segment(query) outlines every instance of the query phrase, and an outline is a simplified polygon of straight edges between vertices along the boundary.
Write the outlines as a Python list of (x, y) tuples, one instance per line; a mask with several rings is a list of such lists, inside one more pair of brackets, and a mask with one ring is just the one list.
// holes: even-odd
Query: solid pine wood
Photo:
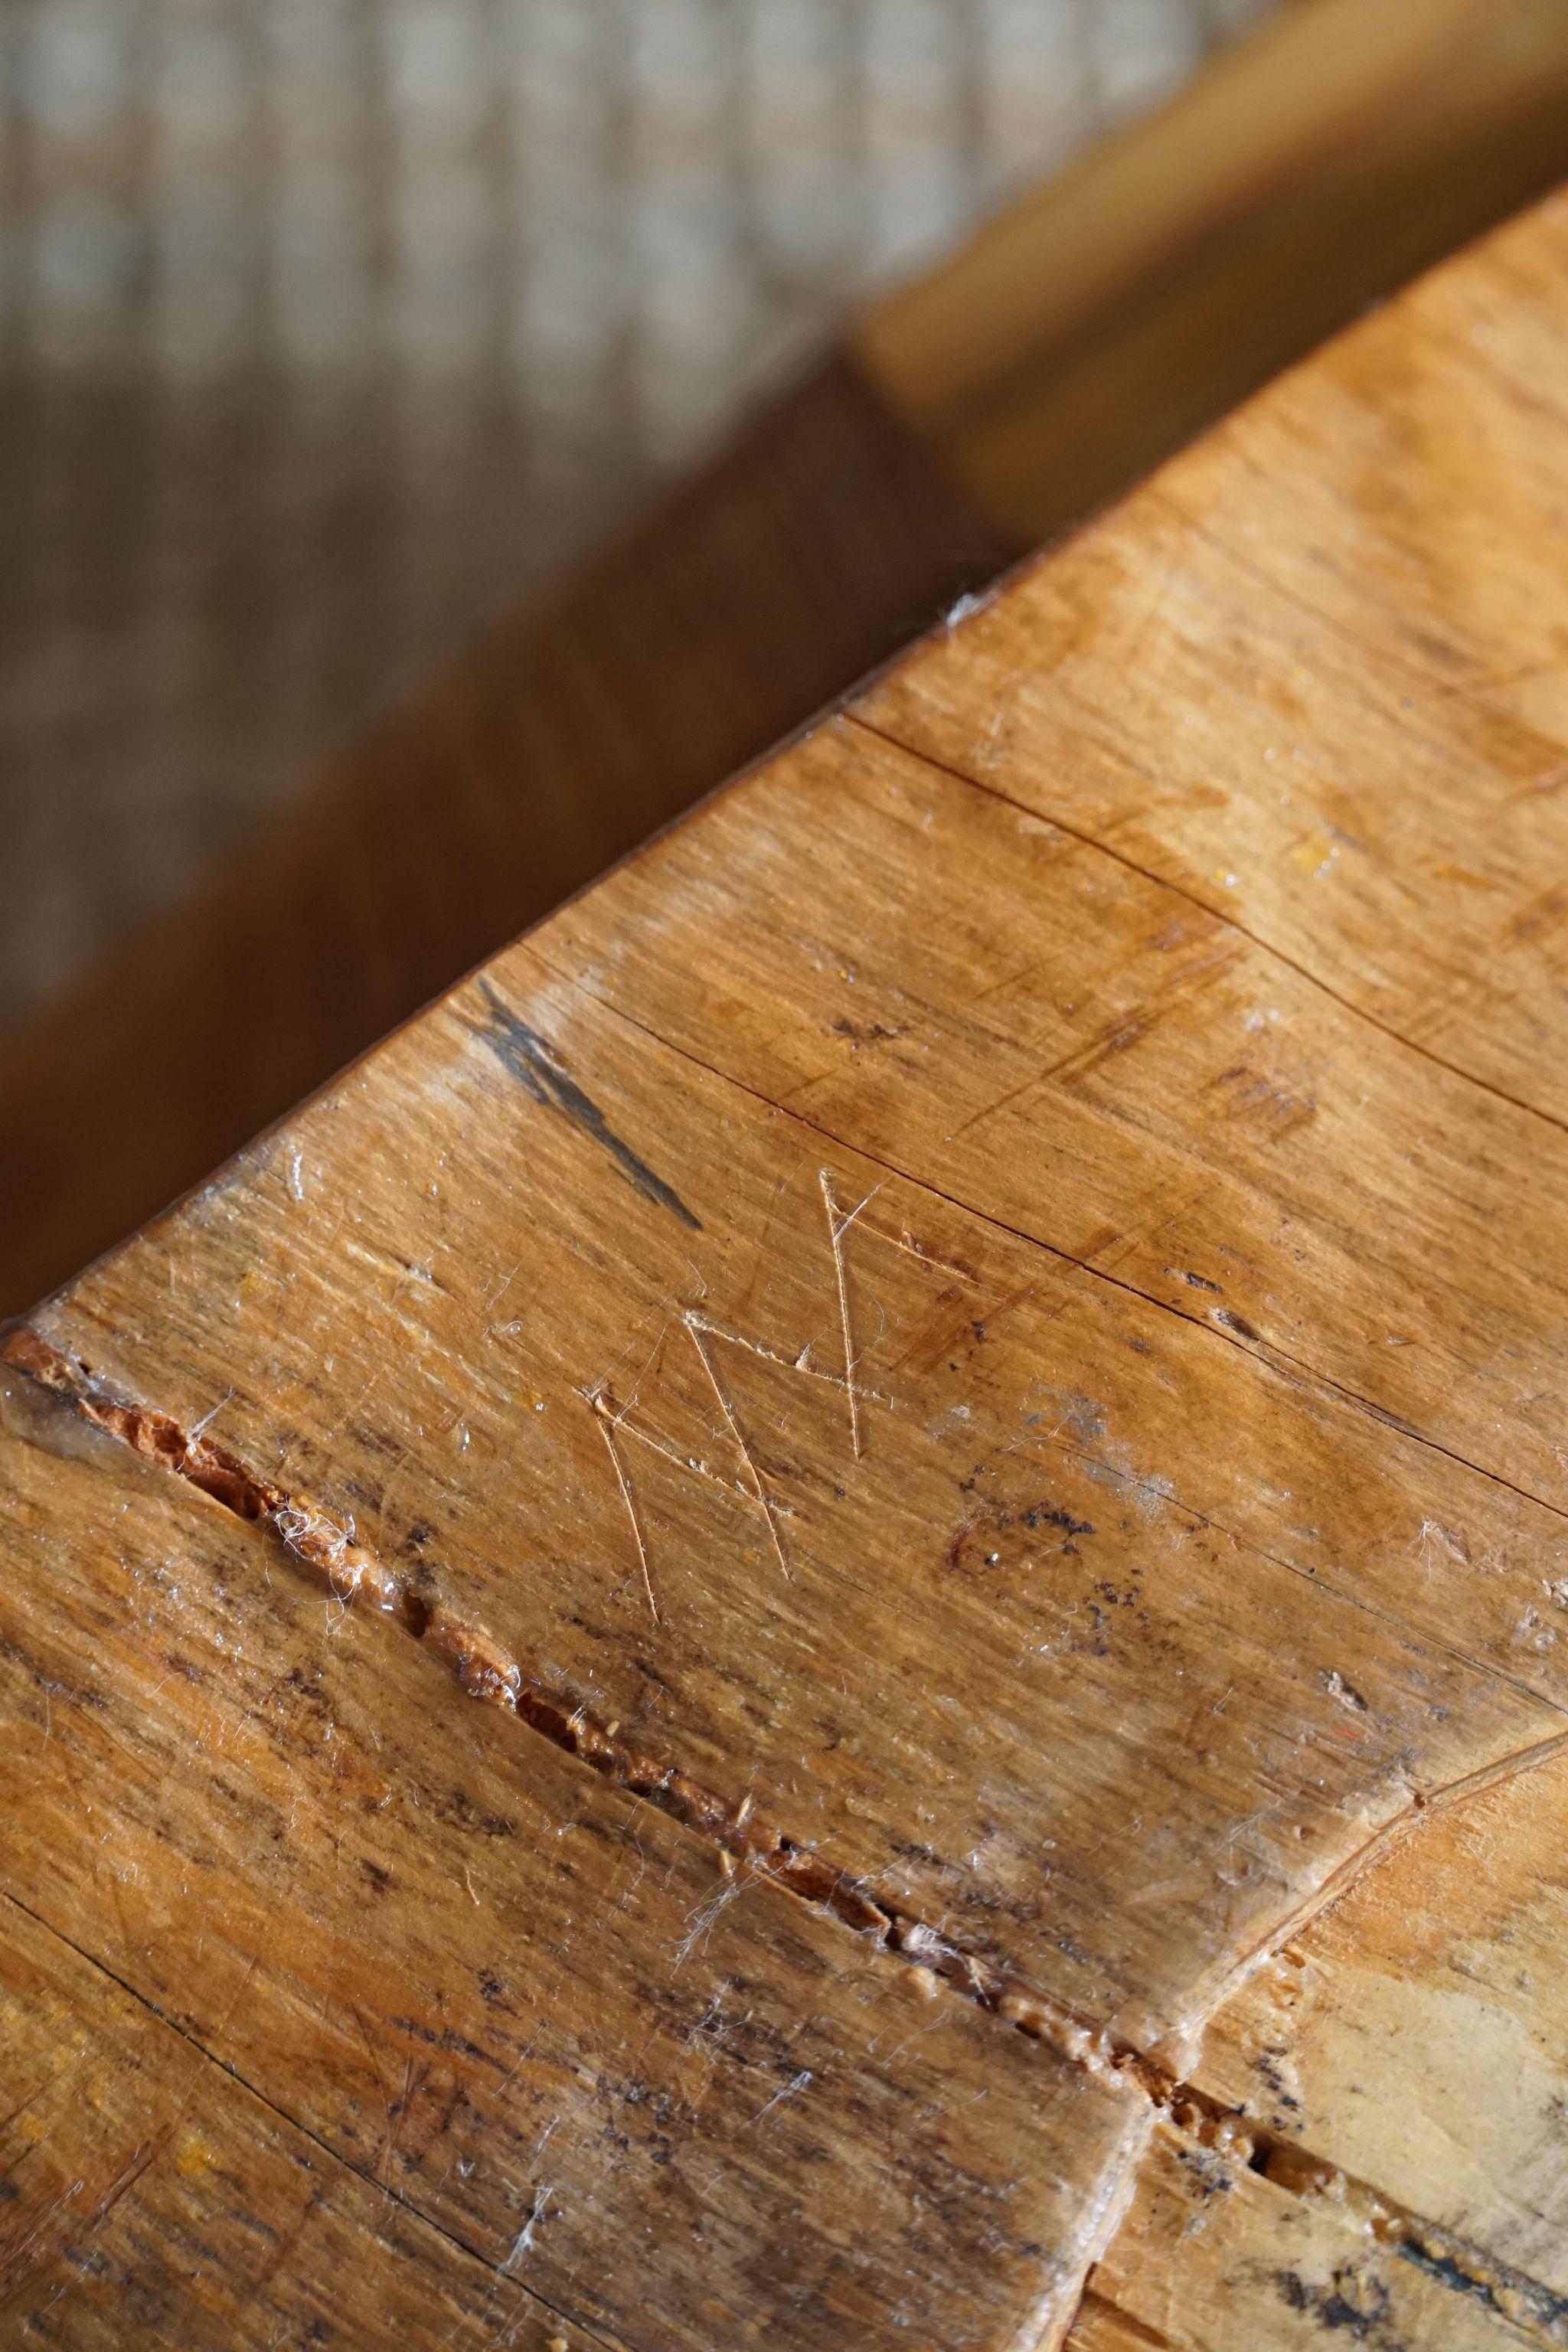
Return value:
[[(270, 2231), (281, 2242), (266, 2326), (320, 2312), (343, 2333), (493, 2291), (495, 2323), (627, 2346), (1294, 2347), (1338, 2335), (1385, 2351), (1563, 2342), (1561, 1811), (1568, 1754), (1561, 1065), (1553, 862), (1568, 855), (1553, 667), (1568, 609), (1556, 549), (1568, 457), (1542, 371), (1568, 341), (1562, 209), (1549, 206), (1358, 330), (833, 719), (498, 957), (184, 1204), (10, 1332), (0, 1604), (0, 1888), (25, 1911), (16, 1981), (54, 1984), (4, 2091), (110, 2065), (116, 2102), (67, 2101), (7, 2145), (0, 2306), (89, 2344), (132, 2257), (146, 2341), (272, 2340), (228, 2314)], [(300, 2142), (325, 2167), (332, 2231), (374, 2241), (359, 2271), (290, 2231)], [(191, 2084), (217, 2162), (179, 2173)], [(132, 2020), (147, 2087), (94, 2052)]]

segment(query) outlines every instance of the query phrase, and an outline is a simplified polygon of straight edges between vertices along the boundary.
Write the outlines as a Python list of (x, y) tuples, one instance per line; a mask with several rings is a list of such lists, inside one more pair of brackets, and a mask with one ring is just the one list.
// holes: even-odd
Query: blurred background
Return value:
[(0, 0), (0, 1033), (22, 1019), (220, 866), (340, 750), (528, 588), (555, 572), (828, 342), (844, 306), (951, 247), (1014, 186), (1041, 178), (1100, 131), (1170, 92), (1269, 0)]

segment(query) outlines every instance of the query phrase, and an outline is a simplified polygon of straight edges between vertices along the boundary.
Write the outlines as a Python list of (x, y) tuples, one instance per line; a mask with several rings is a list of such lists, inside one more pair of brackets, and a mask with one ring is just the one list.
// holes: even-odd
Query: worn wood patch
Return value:
[[(1335, 1386), (1443, 1447), (1552, 1502), (1568, 1496), (1558, 1399), (1568, 1365), (1568, 1187), (1558, 1128), (1410, 1049), (1208, 910), (1030, 812), (895, 750), (844, 720), (699, 826), (672, 835), (542, 931), (538, 953), (604, 999), (815, 1127), (1247, 1348)], [(1521, 1183), (1531, 1192), (1529, 1224), (1513, 1213)]]
[(1508, 2290), (1446, 2274), (1442, 2256), (1427, 2256), (1412, 2242), (1385, 2242), (1359, 2212), (1331, 2195), (1300, 2195), (1162, 2126), (1139, 2180), (1133, 2205), (1107, 2260), (1096, 2272), (1085, 2311), (1068, 2339), (1073, 2352), (1119, 2352), (1134, 2344), (1169, 2352), (1314, 2352), (1346, 2342), (1373, 2351), (1517, 2352), (1521, 2342), (1542, 2341), (1521, 2313), (1519, 2326)]
[(214, 2062), (212, 2054), (10, 1898), (0, 1908), (0, 2093), (5, 2110), (0, 2153), (0, 2325), (8, 2342), (111, 2347), (175, 2339), (193, 2352), (297, 2344), (379, 2347), (394, 2333), (416, 2343), (507, 2342), (525, 2352), (584, 2352), (594, 2339), (290, 2123)]
[(1447, 268), (1283, 380), (999, 602), (954, 647), (938, 639), (861, 706), (874, 724), (1177, 890), (1240, 945), (1254, 940), (1414, 1045), (1563, 1124), (1568, 1107), (1561, 1041), (1568, 916), (1560, 871), (1568, 709), (1560, 539), (1568, 471), (1561, 426), (1568, 205), (1557, 197), (1487, 242), (1483, 258)]
[(1563, 1955), (1568, 1948), (1568, 1874), (1564, 1864), (1568, 1777), (1563, 1759), (1547, 1759), (1538, 1770), (1422, 1823), (1299, 1939), (1287, 1944), (1215, 2017), (1196, 2075), (1218, 2099), (1322, 2156), (1537, 2278), (1559, 2298), (1558, 2333), (1568, 2335), (1568, 2097)]

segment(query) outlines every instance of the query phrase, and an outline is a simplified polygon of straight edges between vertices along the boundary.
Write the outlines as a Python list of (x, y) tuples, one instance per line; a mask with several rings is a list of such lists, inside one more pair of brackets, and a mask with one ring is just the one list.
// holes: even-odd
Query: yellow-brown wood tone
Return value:
[(1184, 2131), (1161, 2123), (1124, 2225), (1093, 2275), (1068, 2341), (1072, 2352), (1122, 2352), (1123, 2347), (1310, 2346), (1336, 2332), (1375, 2346), (1560, 2345), (1568, 2335), (1568, 2074), (1563, 2059), (1568, 1899), (1562, 1858), (1568, 1824), (1568, 1759), (1557, 1755), (1454, 1806), (1417, 1819), (1334, 1905), (1270, 1957), (1217, 2014), (1193, 2076), (1201, 2101)]
[(1003, 564), (1079, 521), (1328, 331), (1568, 172), (1568, 12), (1558, 0), (1297, 0), (1166, 108), (1009, 212), (944, 268), (847, 322), (839, 354), (746, 428), (738, 443), (542, 604), (512, 616), (466, 663), (319, 785), (262, 852), (0, 1052), (0, 1312), (19, 1309), (172, 1199), (422, 1003), (835, 697)]
[(1300, 2144), (1536, 2278), (1556, 2296), (1568, 2299), (1568, 2069), (1563, 2028), (1568, 1900), (1564, 1866), (1568, 1772), (1561, 1757), (1424, 1822), (1342, 1896), (1303, 1939), (1285, 1945), (1215, 2021), (1197, 2072), (1213, 2095), (1259, 2117), (1285, 2141)]
[(1568, 2341), (1562, 2116), (1568, 1587), (1560, 869), (1568, 860), (1561, 672), (1568, 444), (1552, 389), (1568, 343), (1568, 211), (1550, 205), (1353, 331), (835, 718), (501, 954), (183, 1205), (10, 1332), (0, 1571), (0, 1879), (28, 2028), (8, 2056), (0, 2312), (43, 2341), (99, 2343), (117, 2306), (148, 2344), (272, 2343), (276, 2328), (451, 2327), (453, 2340), (690, 2347), (1298, 2347), (1330, 2339), (1426, 2352)]

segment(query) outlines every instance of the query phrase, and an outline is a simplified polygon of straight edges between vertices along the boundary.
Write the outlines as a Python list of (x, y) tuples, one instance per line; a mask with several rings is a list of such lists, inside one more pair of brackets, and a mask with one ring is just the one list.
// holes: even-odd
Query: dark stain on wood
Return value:
[(610, 1127), (602, 1110), (563, 1068), (548, 1042), (510, 1010), (487, 979), (478, 984), (492, 1016), (492, 1023), (475, 1031), (505, 1069), (542, 1105), (560, 1111), (605, 1150), (626, 1177), (644, 1197), (670, 1211), (689, 1230), (701, 1231), (700, 1222), (676, 1192)]

